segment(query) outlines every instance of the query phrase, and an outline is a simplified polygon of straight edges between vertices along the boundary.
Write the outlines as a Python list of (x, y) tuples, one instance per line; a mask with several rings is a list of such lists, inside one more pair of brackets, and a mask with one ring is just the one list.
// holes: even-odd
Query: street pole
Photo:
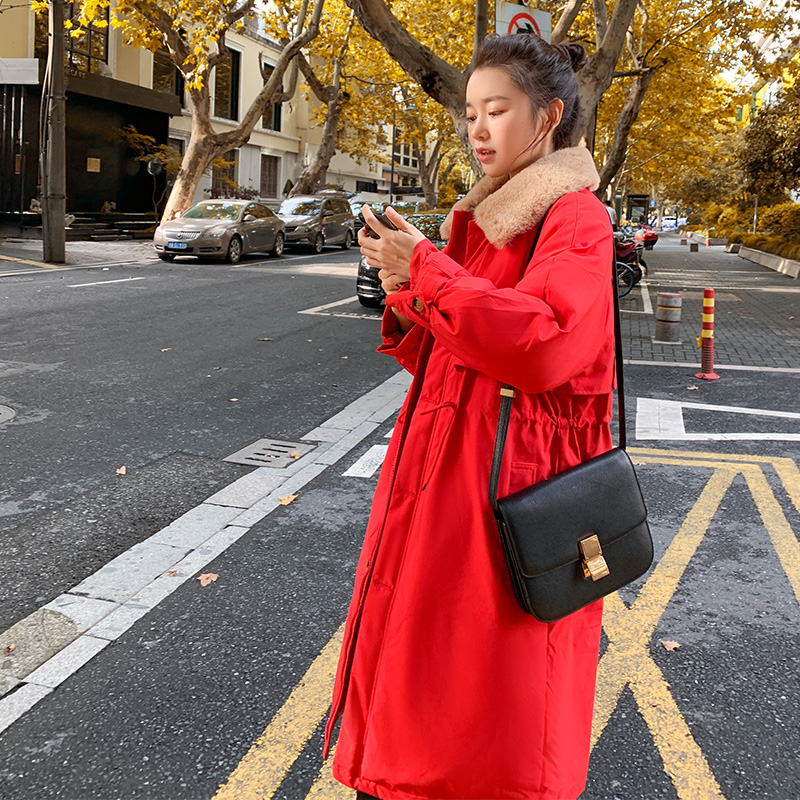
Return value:
[(65, 245), (66, 190), (65, 161), (65, 137), (64, 0), (51, 0), (49, 12), (49, 43), (50, 47), (49, 68), (44, 137), (45, 145), (42, 167), (43, 197), (43, 260), (52, 263), (64, 263), (66, 259)]
[(395, 161), (396, 123), (396, 109), (397, 105), (396, 100), (393, 96), (393, 109), (392, 132), (391, 155), (389, 204), (393, 205), (394, 185)]

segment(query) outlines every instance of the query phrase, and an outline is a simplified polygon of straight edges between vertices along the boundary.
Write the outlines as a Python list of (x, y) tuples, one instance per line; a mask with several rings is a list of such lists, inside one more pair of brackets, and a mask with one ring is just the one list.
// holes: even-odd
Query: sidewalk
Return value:
[[(715, 289), (715, 366), (722, 369), (733, 366), (779, 369), (800, 369), (800, 283), (790, 277), (724, 252), (721, 247), (701, 248), (693, 254), (675, 234), (662, 234), (653, 251), (644, 252), (649, 274), (629, 296), (621, 299), (623, 339), (625, 357), (634, 361), (700, 364), (700, 351), (696, 343), (702, 327), (702, 302), (704, 288)], [(653, 342), (657, 292), (681, 293), (683, 300), (679, 344), (658, 344)]]
[(0, 239), (0, 277), (44, 269), (68, 269), (97, 267), (121, 264), (137, 264), (156, 261), (151, 240), (130, 240), (97, 242), (93, 241), (74, 241), (66, 243), (66, 264), (47, 264), (43, 262), (43, 248), (41, 240), (16, 238), (11, 237)]

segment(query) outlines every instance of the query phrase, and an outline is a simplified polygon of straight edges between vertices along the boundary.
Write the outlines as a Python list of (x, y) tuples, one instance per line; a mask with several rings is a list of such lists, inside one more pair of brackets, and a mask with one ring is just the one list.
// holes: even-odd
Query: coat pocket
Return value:
[(532, 485), (538, 481), (540, 472), (537, 464), (522, 462), (511, 462), (510, 466), (508, 470), (502, 469), (505, 475), (501, 474), (498, 490), (498, 497), (504, 497)]

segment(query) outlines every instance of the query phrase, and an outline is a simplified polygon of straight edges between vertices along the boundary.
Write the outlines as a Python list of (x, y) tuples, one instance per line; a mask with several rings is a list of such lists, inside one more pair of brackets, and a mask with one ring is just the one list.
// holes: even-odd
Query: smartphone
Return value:
[[(391, 230), (396, 230), (396, 227), (384, 214), (376, 213), (374, 215), (382, 225)], [(378, 239), (381, 238), (379, 234), (371, 229), (364, 219), (364, 226), (368, 236)]]

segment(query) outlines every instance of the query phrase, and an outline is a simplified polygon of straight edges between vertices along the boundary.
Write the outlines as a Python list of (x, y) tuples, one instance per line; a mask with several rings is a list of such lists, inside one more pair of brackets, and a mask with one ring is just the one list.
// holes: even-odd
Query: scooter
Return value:
[(634, 239), (639, 242), (645, 247), (643, 248), (651, 251), (658, 240), (658, 234), (643, 225), (634, 234)]

